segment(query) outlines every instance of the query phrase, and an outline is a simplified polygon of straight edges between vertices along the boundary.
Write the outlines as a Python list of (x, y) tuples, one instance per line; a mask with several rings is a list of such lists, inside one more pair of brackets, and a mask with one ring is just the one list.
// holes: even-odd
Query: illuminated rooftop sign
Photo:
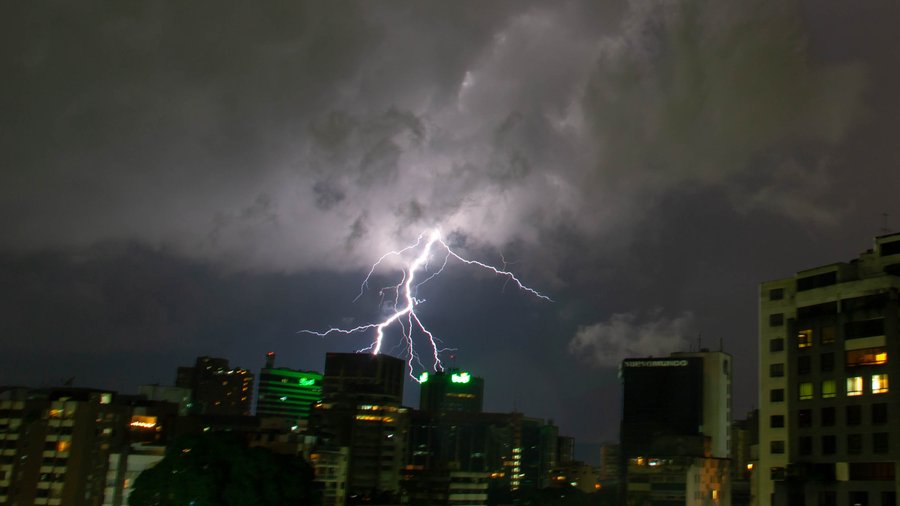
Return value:
[(429, 377), (429, 373), (426, 371), (425, 371), (421, 373), (419, 377), (419, 381), (420, 383), (424, 383), (428, 381)]
[(471, 378), (469, 372), (462, 372), (458, 373), (453, 373), (451, 376), (451, 383), (460, 383), (462, 384), (469, 383)]
[(667, 359), (665, 360), (644, 360), (626, 361), (622, 364), (626, 367), (683, 367), (688, 365), (688, 361), (683, 359)]
[(311, 378), (300, 378), (297, 383), (301, 386), (314, 386), (315, 382), (315, 379)]

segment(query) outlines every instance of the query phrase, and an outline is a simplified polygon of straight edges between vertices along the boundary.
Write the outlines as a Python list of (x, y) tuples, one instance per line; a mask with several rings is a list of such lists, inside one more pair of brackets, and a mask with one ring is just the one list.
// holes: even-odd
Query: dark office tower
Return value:
[(76, 388), (61, 388), (16, 393), (10, 396), (0, 395), (0, 500), (0, 504), (24, 505), (99, 506), (103, 503), (110, 452), (122, 448), (128, 425), (129, 409), (112, 403), (114, 394), (108, 391)]
[(305, 425), (313, 405), (320, 401), (322, 396), (322, 374), (317, 372), (296, 370), (274, 367), (275, 355), (272, 351), (266, 355), (266, 367), (260, 372), (256, 414), (261, 417), (277, 417), (286, 419), (291, 426)]
[(447, 412), (451, 411), (470, 412), (481, 412), (483, 407), (484, 378), (472, 376), (469, 372), (456, 369), (450, 369), (445, 371), (432, 373), (424, 372), (420, 377), (420, 410), (432, 412)]
[(323, 401), (314, 408), (309, 426), (320, 438), (322, 448), (348, 447), (349, 459), (347, 482), (347, 504), (367, 503), (377, 504), (398, 499), (400, 492), (400, 472), (403, 467), (410, 413), (401, 404), (406, 363), (394, 357), (364, 353), (327, 353), (323, 382)]
[(559, 436), (557, 439), (557, 446), (556, 460), (558, 464), (566, 464), (575, 461), (575, 454), (574, 450), (575, 444), (575, 438), (568, 436)]
[(621, 432), (621, 453), (626, 489), (627, 505), (676, 501), (682, 504), (705, 504), (707, 500), (722, 505), (730, 504), (729, 468), (731, 417), (731, 357), (726, 353), (701, 351), (697, 353), (677, 353), (665, 358), (625, 359), (621, 371), (624, 392)]
[(227, 359), (208, 357), (204, 356), (197, 359), (194, 367), (178, 367), (175, 386), (192, 389), (192, 411), (199, 414), (224, 415), (250, 415), (253, 380), (253, 376), (248, 370), (230, 367)]
[(405, 364), (402, 360), (382, 354), (376, 355), (369, 353), (327, 353), (323, 386), (323, 400), (327, 402), (336, 399), (343, 401), (352, 399), (377, 404), (383, 402), (398, 404), (402, 403)]
[(874, 247), (848, 263), (834, 263), (799, 272), (792, 276), (761, 284), (759, 296), (759, 464), (755, 479), (757, 504), (866, 505), (895, 505), (900, 475), (900, 390), (894, 385), (900, 377), (900, 233), (876, 237)]
[(521, 477), (520, 486), (524, 489), (542, 489), (548, 487), (552, 476), (551, 471), (557, 467), (557, 450), (558, 428), (552, 422), (546, 423), (541, 419), (525, 417), (522, 421), (521, 428)]

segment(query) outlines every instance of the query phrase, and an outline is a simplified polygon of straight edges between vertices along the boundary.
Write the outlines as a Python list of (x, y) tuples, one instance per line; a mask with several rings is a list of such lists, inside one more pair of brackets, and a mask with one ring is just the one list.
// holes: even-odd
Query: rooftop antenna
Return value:
[(702, 332), (698, 332), (697, 341), (697, 352), (703, 351), (702, 350)]

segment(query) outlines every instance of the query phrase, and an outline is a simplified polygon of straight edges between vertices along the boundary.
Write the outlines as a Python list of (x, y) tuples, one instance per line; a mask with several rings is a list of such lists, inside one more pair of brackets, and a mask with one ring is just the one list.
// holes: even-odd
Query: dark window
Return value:
[(770, 392), (770, 402), (784, 402), (784, 389), (771, 389)]
[(884, 319), (882, 318), (848, 322), (844, 325), (844, 335), (845, 339), (851, 339), (884, 335)]
[(797, 363), (797, 373), (803, 375), (811, 373), (811, 356), (808, 355), (798, 356)]
[(821, 422), (822, 426), (835, 426), (835, 407), (825, 407), (821, 409)]
[(836, 271), (832, 271), (824, 273), (797, 279), (797, 291), (804, 291), (836, 284), (837, 280)]
[(896, 506), (896, 493), (893, 491), (881, 491), (881, 506)]
[(826, 435), (821, 437), (822, 454), (826, 455), (830, 455), (835, 454), (836, 450), (836, 436), (832, 435)]
[(784, 467), (771, 467), (770, 470), (770, 479), (775, 480), (783, 480), (786, 474)]
[(885, 403), (877, 403), (871, 405), (871, 420), (872, 424), (883, 424), (887, 423), (888, 419), (888, 405)]
[(849, 494), (849, 506), (868, 506), (868, 491), (850, 491)]
[(847, 454), (857, 454), (861, 453), (863, 444), (861, 434), (848, 434), (847, 437)]
[(822, 353), (820, 356), (820, 372), (828, 372), (833, 371), (834, 367), (834, 353), (830, 352), (828, 353)]
[(770, 377), (784, 377), (784, 363), (775, 363), (770, 365)]
[(837, 495), (835, 491), (826, 490), (828, 491), (818, 491), (818, 506), (837, 506)]
[(851, 426), (859, 425), (862, 420), (861, 405), (847, 405), (846, 408), (846, 425)]
[(844, 299), (841, 302), (841, 308), (843, 313), (855, 313), (859, 312), (868, 313), (882, 313), (889, 300), (889, 293), (880, 293), (860, 297)]
[(770, 441), (770, 449), (772, 454), (783, 454), (785, 449), (785, 441), (781, 440)]
[(892, 255), (900, 253), (900, 241), (893, 241), (880, 244), (879, 250), (880, 256), (885, 256)]
[(833, 325), (829, 325), (825, 326), (822, 326), (820, 330), (820, 344), (830, 344), (834, 342), (836, 334), (836, 327)]
[(784, 297), (784, 289), (782, 288), (773, 288), (775, 289), (770, 289), (769, 294), (769, 300), (782, 300)]
[(873, 452), (881, 454), (882, 453), (888, 453), (889, 449), (889, 434), (885, 432), (879, 433), (873, 433), (872, 436)]
[(782, 326), (784, 323), (784, 315), (781, 313), (769, 314), (769, 325), (774, 327), (777, 326)]
[(771, 415), (770, 420), (770, 428), (780, 428), (784, 427), (784, 415)]
[(895, 472), (894, 472), (894, 462), (849, 462), (849, 479), (855, 481), (894, 481)]
[(798, 320), (803, 320), (835, 315), (838, 313), (838, 306), (836, 301), (828, 302), (814, 305), (799, 307), (797, 309), (797, 316)]
[(784, 338), (776, 338), (770, 340), (770, 352), (778, 352), (784, 350)]
[(802, 409), (798, 411), (798, 427), (808, 427), (812, 426), (813, 417), (811, 409)]
[(812, 455), (812, 436), (803, 436), (799, 438), (799, 454), (805, 456)]

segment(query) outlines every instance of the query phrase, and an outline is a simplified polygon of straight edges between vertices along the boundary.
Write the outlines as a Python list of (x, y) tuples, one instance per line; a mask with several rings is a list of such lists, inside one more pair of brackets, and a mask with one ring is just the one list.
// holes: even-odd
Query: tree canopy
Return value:
[(219, 505), (238, 506), (311, 504), (314, 493), (312, 467), (300, 457), (276, 454), (265, 448), (248, 448), (239, 438), (226, 434), (205, 434), (181, 437), (167, 449), (166, 456), (155, 466), (142, 472), (136, 480), (128, 502), (132, 506), (215, 506)]

